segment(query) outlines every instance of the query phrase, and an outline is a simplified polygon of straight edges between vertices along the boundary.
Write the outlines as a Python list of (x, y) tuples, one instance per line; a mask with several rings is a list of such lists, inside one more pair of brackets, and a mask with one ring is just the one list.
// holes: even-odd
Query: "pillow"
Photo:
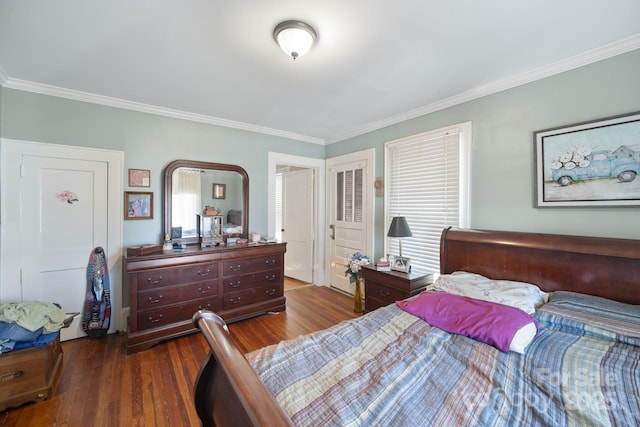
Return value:
[[(622, 336), (640, 338), (640, 305), (629, 304), (591, 295), (567, 291), (556, 291), (550, 298), (548, 303), (539, 311), (538, 315), (546, 312), (556, 314), (566, 318), (578, 321)], [(541, 317), (546, 322), (549, 318)]]
[(423, 292), (415, 298), (396, 302), (399, 308), (420, 318), (432, 325), (448, 332), (463, 335), (490, 345), (502, 351), (513, 351), (523, 354), (526, 347), (533, 339), (537, 332), (537, 324), (535, 319), (521, 310), (510, 306), (470, 298), (441, 292)]
[(478, 274), (466, 272), (455, 272), (451, 274), (440, 275), (428, 289), (443, 291), (452, 294), (465, 296), (476, 299), (498, 303), (518, 308), (529, 314), (534, 314), (536, 309), (548, 300), (548, 294), (542, 291), (535, 285), (527, 283), (505, 280), (493, 280)]
[(607, 318), (613, 320), (625, 321), (640, 326), (640, 305), (624, 303), (596, 296), (568, 291), (556, 291), (549, 299), (549, 303), (577, 312), (582, 312)]

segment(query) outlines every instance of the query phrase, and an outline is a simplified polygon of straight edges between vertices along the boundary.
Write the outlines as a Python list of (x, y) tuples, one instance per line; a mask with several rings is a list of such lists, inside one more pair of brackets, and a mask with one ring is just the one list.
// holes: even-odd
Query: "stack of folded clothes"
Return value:
[(15, 350), (33, 347), (40, 347), (45, 346), (57, 336), (57, 332), (63, 327), (66, 315), (57, 304), (45, 302), (24, 302), (20, 303), (7, 303), (0, 305), (0, 354)]

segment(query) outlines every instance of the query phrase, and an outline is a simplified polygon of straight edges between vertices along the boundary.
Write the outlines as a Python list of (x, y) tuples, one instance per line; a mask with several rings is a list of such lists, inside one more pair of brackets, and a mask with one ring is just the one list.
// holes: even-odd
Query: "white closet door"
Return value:
[[(86, 271), (91, 251), (98, 246), (102, 246), (107, 254), (110, 278), (112, 314), (110, 330), (121, 329), (121, 276), (119, 256), (121, 251), (122, 193), (121, 153), (42, 144), (36, 150), (30, 143), (24, 143), (3, 156), (3, 178), (13, 178), (13, 188), (4, 194), (3, 201), (11, 206), (8, 212), (9, 221), (17, 230), (3, 237), (2, 263), (9, 269), (3, 273), (2, 302), (17, 301), (44, 301), (58, 303), (65, 312), (82, 312), (86, 293)], [(61, 330), (61, 339), (66, 340), (84, 336), (79, 315), (70, 327)], [(114, 153), (119, 167), (114, 167), (110, 162), (114, 157)], [(7, 252), (7, 244), (14, 249)], [(16, 283), (7, 277), (19, 279)], [(59, 155), (51, 155), (48, 151), (55, 152)]]

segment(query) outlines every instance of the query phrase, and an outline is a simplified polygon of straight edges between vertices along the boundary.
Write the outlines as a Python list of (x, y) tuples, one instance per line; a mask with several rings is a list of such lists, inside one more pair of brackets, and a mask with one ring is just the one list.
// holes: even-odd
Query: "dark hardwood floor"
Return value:
[[(124, 336), (111, 335), (103, 339), (83, 338), (62, 343), (63, 353), (63, 369), (54, 395), (47, 401), (28, 404), (0, 413), (0, 426), (200, 426), (192, 401), (193, 385), (201, 364), (208, 352), (208, 346), (202, 334), (196, 333), (185, 337), (164, 342), (148, 350), (126, 356)], [(326, 328), (343, 320), (356, 317), (351, 298), (329, 288), (313, 286), (292, 286), (285, 294), (287, 301), (287, 312), (265, 315), (228, 325), (231, 334), (242, 352), (247, 352), (303, 334)]]

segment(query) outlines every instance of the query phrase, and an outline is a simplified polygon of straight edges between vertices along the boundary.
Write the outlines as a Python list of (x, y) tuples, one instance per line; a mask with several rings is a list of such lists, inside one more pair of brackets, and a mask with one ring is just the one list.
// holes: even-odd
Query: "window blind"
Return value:
[(385, 245), (385, 253), (392, 255), (399, 255), (399, 238), (386, 237), (386, 233), (393, 217), (405, 215), (413, 237), (402, 238), (402, 256), (410, 258), (412, 267), (424, 271), (439, 272), (439, 247), (442, 230), (449, 226), (464, 226), (466, 215), (461, 212), (467, 208), (464, 179), (467, 179), (468, 171), (461, 169), (461, 161), (466, 155), (463, 151), (462, 137), (464, 128), (456, 126), (434, 132), (422, 134), (385, 144), (386, 162)]

